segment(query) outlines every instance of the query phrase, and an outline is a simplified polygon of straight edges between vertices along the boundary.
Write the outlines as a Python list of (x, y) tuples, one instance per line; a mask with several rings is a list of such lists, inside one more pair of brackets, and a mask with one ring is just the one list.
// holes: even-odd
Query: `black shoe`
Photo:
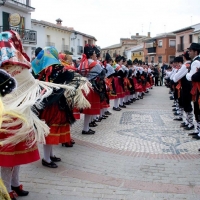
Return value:
[(172, 107), (176, 107), (176, 105), (172, 105)]
[(130, 105), (130, 103), (129, 102), (125, 102), (124, 105)]
[(194, 133), (189, 133), (188, 136), (195, 136), (199, 134), (199, 133), (192, 132)]
[(119, 105), (120, 108), (126, 108), (126, 106), (124, 105)]
[(91, 129), (89, 129), (89, 133), (90, 132), (94, 134), (96, 132)]
[(138, 98), (136, 98), (136, 100), (141, 100)]
[(53, 156), (50, 156), (51, 161), (56, 162), (60, 162), (61, 160), (62, 159), (55, 156), (51, 157)]
[(87, 135), (91, 135), (95, 134), (95, 131), (91, 131), (91, 129), (87, 130), (89, 131), (82, 131), (82, 134)]
[(189, 126), (184, 127), (185, 130), (190, 130), (194, 129), (194, 125), (193, 124), (190, 128)]
[(51, 161), (50, 163), (46, 162), (43, 158), (42, 160), (42, 165), (50, 168), (57, 168), (58, 167), (55, 163)]
[(170, 97), (170, 100), (174, 100), (174, 98), (172, 97)]
[(138, 97), (141, 99), (143, 99), (143, 96)]
[(184, 119), (180, 118), (175, 118), (172, 120), (178, 121), (182, 121)]
[(108, 111), (107, 111), (103, 114), (107, 115), (111, 115), (113, 114)]
[(200, 137), (197, 135), (191, 137), (198, 140), (200, 140)]
[(173, 109), (171, 110), (173, 111), (177, 111), (177, 109), (175, 108)]
[(108, 118), (108, 116), (106, 115), (102, 115), (102, 117)]
[(132, 101), (135, 102), (136, 100), (136, 98), (133, 98)]
[(174, 111), (174, 115), (177, 116), (180, 114), (176, 112), (175, 113)]
[(121, 110), (118, 106), (117, 108), (113, 107), (113, 110), (117, 111), (121, 111)]
[(73, 144), (70, 142), (65, 142), (67, 143), (62, 143), (62, 146), (67, 147), (73, 147)]
[(180, 126), (181, 127), (185, 127), (189, 125), (184, 122), (182, 122)]
[(23, 185), (19, 185), (21, 186), (15, 187), (11, 186), (11, 189), (16, 192), (17, 195), (20, 196), (26, 196), (30, 193), (28, 191), (24, 191), (23, 189)]
[(95, 122), (91, 122), (90, 124), (89, 122), (89, 127), (94, 127), (98, 126)]

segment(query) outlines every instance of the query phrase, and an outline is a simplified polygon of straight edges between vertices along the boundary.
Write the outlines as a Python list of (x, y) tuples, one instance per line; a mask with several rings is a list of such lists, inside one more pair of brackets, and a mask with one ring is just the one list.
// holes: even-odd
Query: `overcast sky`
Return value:
[(131, 35), (135, 35), (138, 31), (139, 34), (146, 35), (150, 31), (152, 36), (156, 36), (156, 34), (172, 31), (195, 24), (200, 23), (200, 0), (124, 0), (32, 0), (32, 6), (36, 8), (35, 12), (32, 13), (32, 18), (35, 19), (48, 21), (54, 23), (57, 18), (62, 18), (64, 26), (74, 27), (75, 30), (95, 36), (97, 40), (97, 44), (102, 48), (108, 46), (119, 43), (120, 38), (129, 38)]

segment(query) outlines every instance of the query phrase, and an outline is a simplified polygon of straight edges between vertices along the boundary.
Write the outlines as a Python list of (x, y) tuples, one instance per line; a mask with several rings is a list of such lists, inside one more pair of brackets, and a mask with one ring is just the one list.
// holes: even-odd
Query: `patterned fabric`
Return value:
[(30, 60), (26, 53), (24, 51), (20, 37), (17, 32), (11, 31), (8, 31), (0, 33), (0, 47), (1, 45), (0, 52), (0, 65), (1, 67), (5, 65), (19, 65), (28, 68), (28, 69), (31, 68), (30, 62), (29, 62)]
[(40, 51), (36, 58), (33, 60), (31, 64), (32, 64), (32, 68), (35, 74), (36, 75), (42, 71), (44, 69), (45, 69), (50, 66), (56, 64), (61, 64), (58, 57), (58, 53), (56, 49), (53, 47), (46, 47), (41, 51)]

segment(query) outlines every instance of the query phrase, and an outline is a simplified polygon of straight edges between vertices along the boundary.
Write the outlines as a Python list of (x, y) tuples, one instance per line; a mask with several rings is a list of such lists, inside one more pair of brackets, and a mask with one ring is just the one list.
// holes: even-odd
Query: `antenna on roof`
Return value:
[(151, 23), (150, 21), (149, 27), (149, 31), (150, 33)]

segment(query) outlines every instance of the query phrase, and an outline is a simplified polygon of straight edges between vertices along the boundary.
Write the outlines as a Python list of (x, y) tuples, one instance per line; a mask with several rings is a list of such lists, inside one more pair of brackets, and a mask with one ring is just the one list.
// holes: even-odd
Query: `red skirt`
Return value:
[(77, 120), (80, 119), (80, 111), (76, 108), (74, 108), (73, 111), (74, 118)]
[(143, 92), (143, 89), (142, 84), (140, 84), (138, 83), (136, 78), (134, 76), (133, 79), (135, 90), (135, 92)]
[(50, 128), (50, 132), (48, 136), (46, 138), (46, 144), (54, 145), (58, 145), (59, 143), (63, 143), (70, 142), (71, 140), (70, 130), (70, 126), (67, 122), (65, 111), (60, 110), (58, 106), (58, 104), (54, 104), (50, 106), (43, 111), (40, 117), (41, 119), (46, 121), (47, 124)]
[(125, 97), (125, 92), (124, 92), (120, 82), (121, 81), (120, 78), (116, 77), (114, 77), (114, 82), (116, 90), (117, 98), (121, 98)]
[[(5, 167), (13, 167), (17, 165), (27, 164), (33, 162), (34, 162), (40, 159), (39, 152), (37, 146), (37, 144), (35, 144), (31, 147), (28, 147), (27, 143), (26, 145), (26, 141), (23, 141), (19, 143), (13, 146), (14, 145), (6, 145), (2, 147), (0, 147), (0, 166)], [(10, 134), (0, 133), (0, 141), (12, 135)], [(12, 128), (14, 129), (18, 128), (16, 127)]]
[(100, 107), (101, 109), (105, 108), (109, 108), (111, 106), (105, 102), (107, 101), (104, 101), (100, 103)]
[(100, 99), (99, 95), (95, 92), (93, 91), (95, 90), (90, 89), (90, 91), (88, 95), (85, 95), (83, 91), (83, 93), (85, 97), (89, 102), (91, 105), (91, 107), (83, 110), (83, 114), (92, 115), (100, 115)]

